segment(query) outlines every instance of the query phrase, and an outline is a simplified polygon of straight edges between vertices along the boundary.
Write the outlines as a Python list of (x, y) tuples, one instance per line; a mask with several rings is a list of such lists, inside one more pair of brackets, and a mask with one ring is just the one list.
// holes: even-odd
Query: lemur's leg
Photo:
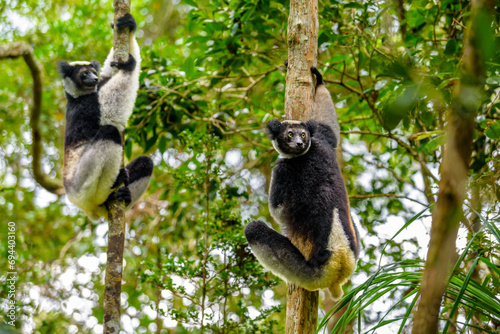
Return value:
[(319, 71), (315, 67), (311, 67), (311, 71), (316, 77), (316, 89), (314, 101), (313, 115), (312, 118), (313, 119), (320, 123), (323, 123), (330, 126), (335, 134), (338, 144), (340, 141), (340, 129), (333, 101), (329, 92), (324, 83), (323, 78)]
[[(127, 26), (130, 30), (129, 59), (125, 62), (113, 62), (114, 49), (112, 49), (103, 66), (101, 73), (103, 83), (99, 90), (99, 101), (101, 108), (101, 125), (107, 124), (116, 126), (120, 132), (122, 132), (131, 113), (135, 102), (139, 85), (139, 80), (140, 64), (141, 60), (139, 47), (136, 41), (134, 32), (136, 27), (135, 21), (131, 15), (128, 14), (118, 19), (117, 25), (118, 29), (123, 29)], [(113, 67), (118, 70), (114, 74)]]
[(102, 204), (108, 197), (113, 190), (112, 186), (119, 173), (122, 157), (122, 146), (121, 135), (115, 127), (107, 125), (108, 126), (101, 126), (98, 132), (86, 146), (79, 158), (70, 184), (68, 188), (70, 189), (69, 195), (76, 204), (82, 203), (87, 206), (86, 211), (93, 209), (89, 206), (97, 206)]
[(126, 209), (129, 209), (142, 195), (147, 188), (153, 169), (153, 163), (150, 157), (146, 156), (140, 156), (129, 163), (126, 167), (121, 169), (119, 174), (113, 186), (113, 188), (123, 185), (115, 192), (111, 193), (104, 204), (107, 209), (109, 203), (114, 200), (123, 200), (126, 205)]
[(245, 231), (245, 235), (253, 253), (263, 265), (277, 275), (288, 281), (293, 282), (305, 287), (310, 286), (309, 282), (314, 282), (321, 274), (321, 267), (312, 264), (313, 261), (307, 261), (300, 251), (294, 246), (290, 240), (274, 230), (261, 221), (253, 221), (246, 226)]
[(150, 157), (146, 156), (140, 156), (128, 164), (125, 168), (128, 172), (129, 180), (128, 189), (130, 190), (131, 198), (131, 202), (129, 205), (129, 207), (133, 205), (142, 195), (147, 188), (153, 171), (153, 163)]

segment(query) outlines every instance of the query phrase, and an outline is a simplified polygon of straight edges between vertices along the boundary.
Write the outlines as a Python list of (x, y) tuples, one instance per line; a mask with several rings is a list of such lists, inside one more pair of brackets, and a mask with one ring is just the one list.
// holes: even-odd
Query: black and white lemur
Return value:
[(267, 125), (268, 134), (275, 148), (281, 156), (272, 172), (269, 197), (269, 206), (271, 214), (281, 225), (283, 235), (277, 232), (262, 221), (253, 221), (246, 226), (245, 234), (253, 253), (261, 263), (279, 277), (312, 291), (324, 288), (328, 288), (333, 298), (338, 299), (343, 295), (342, 286), (350, 277), (355, 269), (359, 253), (359, 235), (356, 227), (351, 218), (347, 194), (336, 156), (336, 148), (339, 143), (340, 131), (332, 99), (324, 84), (322, 76), (316, 68), (312, 67), (311, 71), (316, 77), (316, 86), (313, 115), (315, 119), (305, 122), (272, 120)]
[(139, 87), (140, 57), (140, 50), (135, 38), (136, 23), (132, 15), (127, 14), (117, 20), (117, 29), (129, 28), (130, 33), (129, 44), (130, 55), (127, 62), (113, 62), (114, 50), (110, 52), (101, 71), (101, 78), (98, 77), (99, 65), (97, 61), (88, 62), (82, 61), (73, 62), (59, 61), (57, 68), (62, 79), (67, 99), (67, 105), (63, 175), (63, 180), (68, 198), (88, 215), (92, 220), (108, 216), (107, 203), (115, 197), (125, 201), (128, 207), (138, 200), (147, 187), (153, 170), (153, 164), (151, 158), (144, 156), (139, 157), (128, 164), (125, 168), (121, 168), (123, 145), (121, 135), (132, 112)]

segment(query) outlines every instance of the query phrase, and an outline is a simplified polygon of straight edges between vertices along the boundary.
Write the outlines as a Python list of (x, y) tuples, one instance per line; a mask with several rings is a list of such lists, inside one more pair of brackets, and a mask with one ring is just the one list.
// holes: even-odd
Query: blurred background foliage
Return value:
[[(267, 191), (272, 163), (278, 158), (262, 128), (269, 119), (283, 116), (288, 2), (253, 0), (133, 0), (131, 10), (139, 25), (137, 34), (142, 51), (141, 89), (126, 134), (126, 159), (145, 153), (155, 160), (154, 177), (144, 198), (128, 213), (122, 305), (123, 330), (127, 333), (282, 333), (284, 325), (285, 284), (261, 268), (249, 251), (242, 232), (247, 221), (260, 217), (274, 225), (267, 208)], [(343, 135), (341, 161), (355, 221), (361, 226), (362, 252), (350, 297), (365, 293), (368, 302), (354, 298), (360, 305), (341, 326), (369, 332), (386, 325), (392, 333), (409, 324), (422, 260), (426, 256), (431, 209), (436, 199), (451, 93), (456, 84), (470, 5), (468, 1), (319, 1), (319, 66), (335, 101)], [(32, 77), (23, 59), (0, 60), (0, 211), (2, 236), (0, 268), (6, 269), (6, 222), (16, 222), (18, 328), (27, 333), (102, 333), (102, 300), (107, 224), (89, 221), (63, 196), (57, 197), (42, 189), (31, 177), (31, 139), (29, 111), (32, 101)], [(451, 321), (458, 329), (494, 332), (500, 324), (498, 309), (498, 240), (494, 235), (499, 220), (500, 58), (498, 7), (493, 27), (482, 25), (482, 54), (487, 62), (486, 90), (476, 118), (473, 154), (464, 216), (457, 245), (456, 285), (471, 288), (461, 294), (451, 289), (442, 307), (443, 328)], [(0, 43), (27, 41), (43, 67), (44, 88), (41, 121), (44, 172), (55, 178), (61, 178), (65, 105), (64, 92), (55, 67), (57, 60), (104, 60), (112, 44), (112, 1), (25, 1), (7, 0), (0, 2)], [(321, 318), (335, 305), (325, 293), (321, 293)], [(492, 303), (491, 307), (480, 313), (474, 303)], [(6, 284), (1, 284), (0, 301), (6, 302)], [(379, 274), (390, 276), (393, 284), (385, 285)], [(473, 298), (478, 289), (491, 298)], [(334, 317), (328, 325), (331, 330), (339, 317)], [(3, 306), (0, 317), (6, 320)]]

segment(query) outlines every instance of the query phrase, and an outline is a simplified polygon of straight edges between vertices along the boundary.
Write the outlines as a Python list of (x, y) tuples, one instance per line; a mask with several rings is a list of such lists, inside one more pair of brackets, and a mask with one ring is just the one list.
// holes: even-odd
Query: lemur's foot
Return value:
[(118, 190), (110, 194), (108, 198), (105, 203), (107, 209), (109, 210), (109, 203), (114, 200), (121, 201), (125, 202), (125, 206), (127, 206), (131, 203), (132, 199), (130, 191), (127, 187), (120, 187)]
[(316, 81), (317, 81), (316, 85), (321, 85), (325, 82), (323, 82), (323, 77), (319, 71), (318, 71), (316, 67), (313, 66), (310, 68), (312, 73), (316, 76)]
[(258, 220), (248, 223), (244, 230), (244, 232), (248, 242), (251, 243), (258, 242), (262, 242), (262, 240), (267, 240), (268, 233), (269, 231), (269, 227), (262, 221)]
[(129, 59), (125, 62), (111, 62), (110, 65), (119, 69), (127, 72), (130, 72), (134, 70), (136, 65), (136, 61), (132, 55), (130, 53), (129, 55)]
[(111, 187), (112, 189), (117, 187), (121, 185), (122, 183), (126, 188), (129, 184), (129, 174), (127, 169), (123, 168), (121, 168), (117, 177), (114, 183)]
[(134, 32), (136, 30), (137, 26), (136, 22), (133, 16), (129, 13), (128, 13), (123, 16), (117, 19), (117, 26), (118, 30), (121, 30), (125, 28), (129, 28), (130, 32)]

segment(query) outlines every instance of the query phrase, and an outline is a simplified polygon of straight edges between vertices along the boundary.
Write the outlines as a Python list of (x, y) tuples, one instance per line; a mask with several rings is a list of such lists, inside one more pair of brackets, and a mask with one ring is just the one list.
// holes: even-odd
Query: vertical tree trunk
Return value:
[[(455, 244), (459, 223), (463, 215), (462, 205), (465, 197), (466, 183), (472, 147), (473, 133), (475, 123), (474, 119), (484, 90), (484, 57), (480, 43), (480, 33), (484, 36), (485, 32), (479, 30), (480, 21), (490, 19), (489, 14), (494, 12), (494, 0), (472, 0), (471, 5), (471, 16), (464, 42), (464, 48), (462, 60), (461, 79), (454, 92), (453, 99), (448, 121), (448, 137), (441, 168), (441, 179), (438, 198), (433, 215), (430, 244), (421, 287), (421, 298), (414, 318), (413, 333), (417, 334), (426, 333), (430, 334), (438, 332), (438, 322), (441, 303), (455, 250)], [(480, 24), (484, 28), (488, 24)]]
[[(109, 213), (108, 222), (109, 226), (108, 237), (107, 262), (105, 280), (104, 303), (104, 334), (110, 333), (117, 334), (120, 332), (120, 300), (123, 265), (124, 238), (125, 232), (125, 204), (121, 201), (114, 201), (109, 204)], [(114, 53), (114, 60), (124, 62), (128, 60), (129, 50), (129, 33), (128, 29), (118, 33), (116, 22), (118, 18), (130, 12), (130, 0), (114, 0), (114, 18), (115, 26), (113, 43)], [(122, 134), (122, 143), (123, 141), (123, 132)], [(122, 168), (123, 166), (123, 157), (122, 159)]]
[[(313, 118), (313, 111), (314, 83), (310, 69), (311, 66), (316, 66), (317, 60), (318, 28), (318, 0), (291, 0), (288, 24), (288, 63), (285, 98), (285, 114), (287, 119), (300, 120), (307, 120)], [(317, 320), (319, 300), (317, 291), (311, 292), (292, 284), (287, 285), (287, 305), (286, 328), (285, 333), (289, 334), (296, 333), (304, 334), (315, 333), (317, 325)]]

